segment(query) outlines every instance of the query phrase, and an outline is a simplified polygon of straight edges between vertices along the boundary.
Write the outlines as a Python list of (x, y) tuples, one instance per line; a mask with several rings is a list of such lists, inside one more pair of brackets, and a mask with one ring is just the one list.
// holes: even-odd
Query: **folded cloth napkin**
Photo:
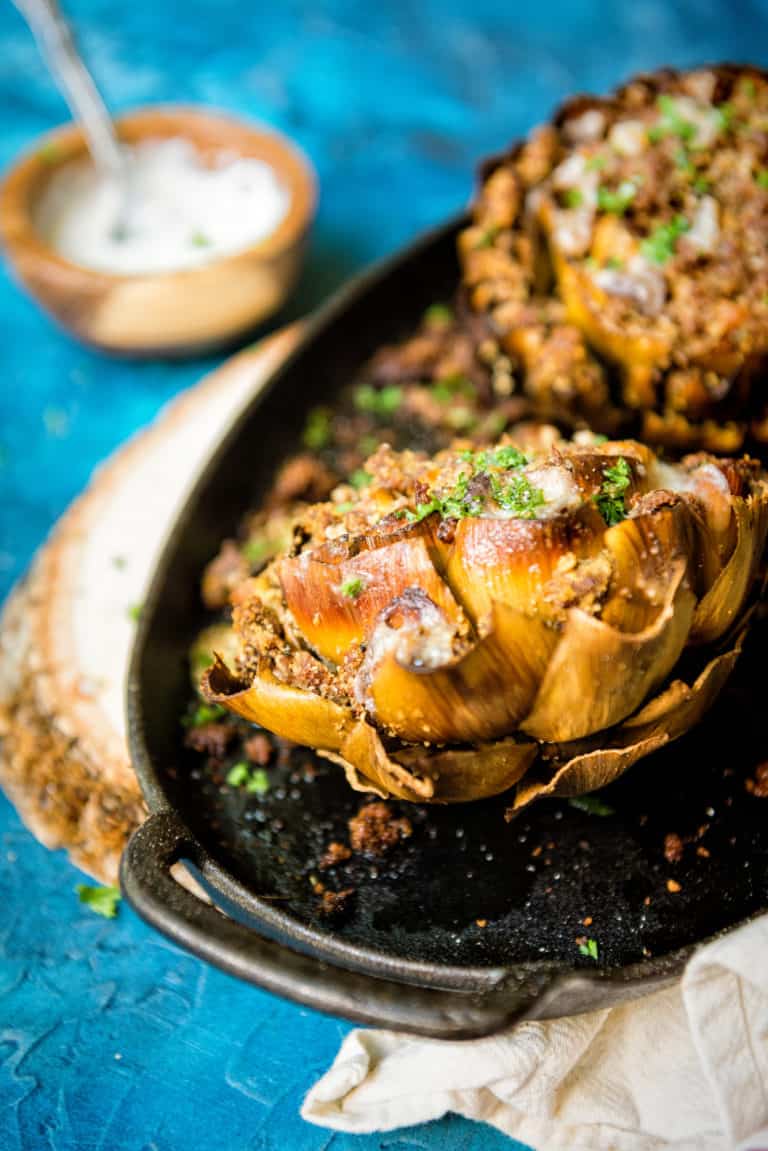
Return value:
[(353, 1030), (346, 1038), (331, 1068), (308, 1093), (302, 1109), (304, 1119), (322, 1126), (360, 1134), (430, 1121), (450, 1111), (489, 1123), (537, 1151), (768, 1151), (768, 915), (700, 949), (691, 959), (680, 983), (646, 998), (608, 1010), (546, 1022), (523, 1022), (504, 1034), (476, 1041), (452, 1042), (416, 1038), (387, 1031)]

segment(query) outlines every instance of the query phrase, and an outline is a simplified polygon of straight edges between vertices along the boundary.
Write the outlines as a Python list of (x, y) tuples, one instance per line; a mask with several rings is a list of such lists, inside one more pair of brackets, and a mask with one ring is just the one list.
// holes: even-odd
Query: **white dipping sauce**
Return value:
[(173, 138), (145, 142), (126, 149), (130, 184), (130, 207), (128, 233), (122, 240), (114, 235), (115, 224), (121, 217), (121, 189), (112, 178), (89, 163), (73, 164), (63, 168), (51, 178), (36, 210), (36, 224), (43, 239), (70, 262), (117, 275), (166, 272), (203, 265), (221, 256), (236, 253), (269, 236), (288, 212), (290, 196), (272, 167), (258, 160), (221, 154), (214, 167), (206, 167), (188, 140)]

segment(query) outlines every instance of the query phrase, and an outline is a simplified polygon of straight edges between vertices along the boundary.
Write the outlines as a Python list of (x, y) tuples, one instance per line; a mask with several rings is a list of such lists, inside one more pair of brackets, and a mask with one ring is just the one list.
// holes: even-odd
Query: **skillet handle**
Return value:
[(169, 873), (172, 865), (182, 857), (202, 866), (206, 854), (175, 813), (165, 809), (152, 815), (131, 837), (121, 862), (120, 880), (124, 895), (140, 916), (178, 945), (227, 972), (264, 989), (326, 1013), (369, 1024), (385, 1024), (395, 1030), (446, 1039), (472, 1038), (492, 1034), (515, 1022), (531, 1004), (531, 988), (502, 985), (482, 995), (417, 987), (338, 968), (263, 937), (255, 929), (228, 917), (178, 884)]

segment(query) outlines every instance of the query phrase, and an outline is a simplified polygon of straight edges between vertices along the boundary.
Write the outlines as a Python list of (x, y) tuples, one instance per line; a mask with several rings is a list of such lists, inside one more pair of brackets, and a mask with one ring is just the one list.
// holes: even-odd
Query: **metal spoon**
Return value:
[(113, 226), (113, 238), (117, 240), (125, 239), (129, 231), (130, 211), (130, 180), (125, 154), (118, 141), (111, 117), (91, 75), (77, 49), (73, 33), (56, 0), (12, 0), (30, 27), (43, 57), (66, 101), (73, 116), (82, 126), (90, 152), (97, 167), (105, 171), (120, 187), (120, 210)]

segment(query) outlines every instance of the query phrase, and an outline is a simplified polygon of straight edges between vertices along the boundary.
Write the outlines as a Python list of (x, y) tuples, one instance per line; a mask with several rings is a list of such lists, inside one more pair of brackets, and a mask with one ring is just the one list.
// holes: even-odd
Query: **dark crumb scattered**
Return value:
[(320, 914), (326, 917), (332, 917), (340, 914), (345, 910), (350, 899), (354, 894), (355, 888), (349, 888), (338, 892), (327, 890), (324, 891), (321, 898), (319, 908)]
[(675, 833), (670, 833), (665, 836), (664, 845), (664, 856), (668, 863), (673, 863), (680, 862), (683, 856), (683, 841), (679, 835)]
[(193, 750), (209, 756), (213, 759), (220, 760), (225, 756), (227, 749), (235, 734), (234, 728), (227, 723), (217, 722), (209, 722), (189, 729), (185, 736), (185, 745)]
[(351, 857), (352, 853), (351, 849), (346, 845), (340, 842), (335, 841), (330, 843), (324, 854), (321, 858), (318, 865), (321, 870), (325, 870), (347, 860)]
[(243, 745), (243, 750), (246, 757), (251, 763), (260, 766), (266, 766), (269, 762), (273, 753), (272, 745), (269, 739), (265, 734), (257, 732), (247, 738)]
[(696, 849), (696, 853), (699, 857), (704, 858), (710, 858), (711, 852), (707, 848), (702, 845), (698, 845)]
[(666, 882), (666, 887), (669, 893), (676, 893), (681, 892), (682, 888), (680, 883), (673, 879), (668, 879)]
[(353, 851), (364, 855), (377, 856), (383, 855), (401, 840), (409, 837), (412, 833), (412, 824), (407, 818), (394, 816), (389, 805), (379, 800), (365, 805), (348, 822), (350, 842)]
[(745, 787), (748, 793), (757, 798), (768, 798), (768, 760), (758, 766), (755, 771), (754, 777), (748, 778), (745, 782)]

